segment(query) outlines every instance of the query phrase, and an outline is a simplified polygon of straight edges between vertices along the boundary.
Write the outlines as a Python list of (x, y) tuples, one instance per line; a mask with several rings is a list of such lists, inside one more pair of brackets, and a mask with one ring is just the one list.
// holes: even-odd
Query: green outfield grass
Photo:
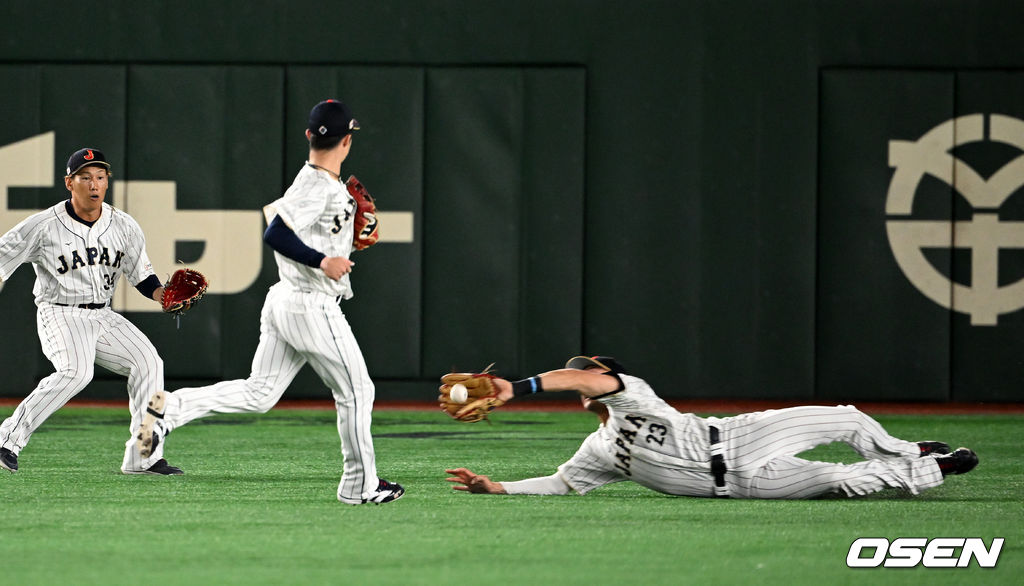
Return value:
[[(408, 489), (405, 498), (385, 506), (345, 506), (334, 499), (341, 466), (333, 411), (276, 411), (263, 415), (221, 416), (195, 422), (168, 437), (168, 460), (186, 470), (184, 477), (125, 476), (118, 473), (127, 427), (126, 410), (106, 408), (64, 408), (43, 425), (20, 456), (21, 472), (0, 475), (3, 515), (0, 531), (0, 581), (4, 584), (396, 584), (917, 584), (1018, 584), (1024, 572), (1024, 457), (1020, 449), (1024, 416), (879, 416), (890, 433), (909, 439), (934, 439), (974, 448), (982, 461), (975, 471), (915, 498), (891, 491), (866, 498), (790, 502), (673, 498), (624, 482), (581, 497), (511, 497), (454, 493), (445, 481), (444, 467), (466, 466), (501, 481), (548, 474), (572, 454), (596, 421), (587, 413), (498, 412), (492, 424), (458, 425), (437, 412), (378, 411), (374, 426), (380, 473)], [(1005, 537), (998, 568), (848, 570), (844, 562), (851, 542), (864, 536), (879, 537)], [(827, 446), (811, 452), (816, 459), (856, 460), (846, 446)]]

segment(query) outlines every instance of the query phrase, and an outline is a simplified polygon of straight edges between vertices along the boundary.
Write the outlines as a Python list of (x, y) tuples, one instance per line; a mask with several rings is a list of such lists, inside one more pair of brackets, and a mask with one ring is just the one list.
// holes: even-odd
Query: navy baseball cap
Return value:
[(308, 124), (308, 128), (313, 135), (325, 137), (343, 136), (360, 129), (359, 122), (353, 117), (349, 108), (342, 102), (332, 99), (328, 99), (317, 104), (310, 112)]
[(567, 361), (565, 368), (583, 370), (588, 367), (595, 366), (606, 369), (617, 374), (628, 374), (624, 366), (613, 357), (605, 356), (595, 356), (591, 357), (583, 356), (576, 356)]
[(67, 176), (73, 175), (85, 167), (91, 165), (97, 165), (102, 166), (109, 170), (110, 166), (103, 152), (97, 149), (83, 148), (72, 154), (68, 161), (66, 171)]

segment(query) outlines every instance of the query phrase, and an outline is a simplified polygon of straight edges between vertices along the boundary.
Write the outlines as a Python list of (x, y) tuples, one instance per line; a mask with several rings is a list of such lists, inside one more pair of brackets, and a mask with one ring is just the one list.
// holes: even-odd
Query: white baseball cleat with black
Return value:
[(390, 502), (400, 499), (404, 494), (404, 488), (400, 485), (396, 483), (391, 483), (383, 479), (379, 479), (379, 485), (377, 490), (367, 498), (362, 499), (362, 504), (372, 503), (377, 504), (381, 504)]
[(163, 430), (162, 426), (158, 426), (157, 422), (162, 420), (164, 416), (166, 400), (166, 391), (157, 391), (150, 399), (143, 420), (136, 438), (140, 456), (147, 459), (158, 446)]

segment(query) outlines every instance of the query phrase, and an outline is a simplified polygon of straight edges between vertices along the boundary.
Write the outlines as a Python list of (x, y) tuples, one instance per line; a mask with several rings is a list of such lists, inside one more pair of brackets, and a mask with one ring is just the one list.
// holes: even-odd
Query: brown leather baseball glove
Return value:
[[(465, 422), (475, 422), (486, 419), (488, 414), (496, 408), (506, 403), (497, 397), (498, 388), (494, 381), (497, 377), (486, 372), (482, 373), (450, 373), (441, 377), (440, 394), (438, 398), (441, 409), (454, 419)], [(457, 383), (465, 386), (468, 396), (465, 402), (456, 402), (451, 396), (452, 389)]]

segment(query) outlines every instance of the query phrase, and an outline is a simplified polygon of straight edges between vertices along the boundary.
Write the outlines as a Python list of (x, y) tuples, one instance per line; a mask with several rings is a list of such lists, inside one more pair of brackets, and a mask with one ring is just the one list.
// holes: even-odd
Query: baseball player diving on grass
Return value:
[[(501, 483), (462, 467), (446, 470), (455, 490), (489, 494), (561, 495), (574, 491), (582, 495), (607, 484), (630, 480), (658, 492), (682, 496), (757, 499), (803, 499), (834, 493), (852, 497), (895, 487), (915, 494), (941, 484), (946, 476), (968, 472), (978, 464), (978, 456), (966, 447), (951, 451), (948, 444), (934, 441), (911, 442), (892, 437), (873, 419), (851, 406), (805, 406), (743, 414), (732, 417), (701, 417), (677, 411), (656, 395), (644, 380), (630, 375), (615, 358), (577, 356), (568, 361), (565, 369), (551, 371), (514, 383), (486, 373), (453, 373), (442, 376), (440, 406), (455, 419), (475, 422), (509, 400), (540, 392), (577, 391), (585, 407), (601, 420), (600, 427), (585, 440), (574, 456), (550, 476)], [(795, 455), (830, 442), (846, 442), (866, 460), (849, 464), (809, 461)], [(455, 386), (467, 387), (468, 398), (451, 398)]]
[(19, 468), (18, 458), (34, 431), (53, 413), (86, 387), (93, 378), (95, 364), (128, 378), (131, 439), (127, 441), (121, 471), (126, 474), (180, 475), (182, 471), (157, 455), (140, 453), (136, 442), (150, 398), (164, 387), (163, 363), (152, 343), (136, 326), (110, 308), (117, 283), (122, 275), (144, 296), (158, 302), (168, 301), (167, 289), (155, 275), (145, 249), (145, 239), (141, 228), (130, 215), (103, 202), (112, 177), (109, 163), (101, 150), (84, 148), (69, 156), (64, 183), (71, 197), (25, 219), (0, 238), (0, 280), (7, 281), (21, 264), (32, 263), (36, 276), (33, 291), (37, 308), (37, 328), (43, 352), (52, 363), (56, 372), (44, 378), (0, 426), (0, 467), (15, 473)]
[(325, 100), (311, 110), (305, 132), (310, 155), (283, 196), (263, 208), (269, 225), (263, 239), (275, 252), (280, 281), (269, 288), (261, 315), (261, 332), (248, 379), (225, 381), (206, 387), (180, 389), (172, 393), (158, 393), (154, 400), (155, 419), (147, 419), (160, 437), (195, 419), (218, 413), (268, 412), (279, 400), (303, 365), (310, 364), (334, 396), (344, 467), (336, 497), (345, 504), (386, 503), (399, 499), (404, 493), (403, 486), (378, 478), (371, 427), (375, 388), (354, 335), (338, 303), (354, 296), (350, 279), (354, 263), (349, 258), (352, 251), (365, 248), (377, 242), (377, 222), (372, 198), (354, 177), (341, 181), (341, 166), (349, 153), (359, 124), (345, 104), (336, 100)]

